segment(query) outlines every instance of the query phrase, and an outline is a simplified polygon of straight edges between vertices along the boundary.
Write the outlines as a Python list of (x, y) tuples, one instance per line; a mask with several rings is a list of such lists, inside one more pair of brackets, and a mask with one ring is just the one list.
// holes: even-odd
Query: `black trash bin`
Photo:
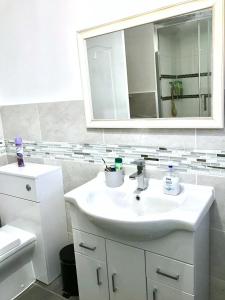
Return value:
[(71, 296), (79, 296), (77, 280), (76, 268), (75, 263), (75, 259), (74, 248), (73, 244), (70, 244), (61, 249), (59, 255), (61, 264), (61, 268), (62, 280), (63, 289), (62, 293), (63, 297), (68, 298)]

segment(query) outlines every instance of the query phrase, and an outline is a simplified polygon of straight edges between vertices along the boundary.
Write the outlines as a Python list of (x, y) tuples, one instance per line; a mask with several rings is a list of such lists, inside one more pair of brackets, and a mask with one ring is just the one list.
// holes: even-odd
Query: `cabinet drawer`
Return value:
[(148, 280), (148, 300), (194, 300), (195, 298), (194, 296), (184, 292), (180, 290), (174, 289), (176, 288), (169, 287), (158, 282)]
[(158, 255), (146, 252), (146, 267), (147, 277), (155, 281), (160, 282), (174, 288), (179, 289), (187, 293), (194, 294), (194, 268), (193, 266)]
[(0, 174), (0, 193), (1, 193), (17, 197), (34, 201), (36, 201), (36, 194), (35, 181), (32, 179), (28, 178), (24, 178), (13, 176), (2, 174)]
[(74, 244), (75, 251), (86, 255), (98, 260), (106, 262), (106, 256), (105, 241), (103, 238), (90, 234), (82, 232), (78, 230), (73, 230), (73, 234)]

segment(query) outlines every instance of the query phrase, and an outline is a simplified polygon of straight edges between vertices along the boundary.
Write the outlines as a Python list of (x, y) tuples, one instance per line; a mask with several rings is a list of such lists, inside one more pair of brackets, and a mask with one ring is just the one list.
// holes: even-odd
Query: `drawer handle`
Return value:
[(96, 249), (96, 247), (93, 247), (86, 245), (82, 242), (79, 244), (80, 247), (91, 251), (95, 251)]
[(98, 267), (96, 270), (97, 279), (97, 283), (99, 286), (102, 285), (102, 281), (100, 279), (100, 275), (101, 267)]
[(28, 184), (26, 184), (26, 189), (27, 191), (31, 191), (31, 186)]
[(116, 282), (115, 278), (116, 280), (116, 275), (118, 274), (114, 273), (112, 275), (112, 289), (114, 293), (117, 292), (118, 288), (116, 286)]
[(156, 273), (165, 277), (175, 280), (179, 280), (179, 275), (172, 275), (165, 273), (160, 270), (160, 268), (157, 268)]
[(156, 300), (157, 298), (156, 299), (157, 295), (157, 288), (154, 288), (153, 291), (153, 300)]

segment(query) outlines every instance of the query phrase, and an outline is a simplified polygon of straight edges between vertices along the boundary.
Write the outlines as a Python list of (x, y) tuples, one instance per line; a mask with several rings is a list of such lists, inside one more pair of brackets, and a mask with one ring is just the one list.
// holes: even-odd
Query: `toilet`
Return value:
[(16, 298), (16, 297), (30, 286), (35, 280), (35, 274), (33, 266), (32, 259), (36, 241), (36, 236), (31, 233), (11, 225), (6, 225), (0, 228), (0, 290), (1, 300), (7, 300)]
[(60, 265), (59, 252), (64, 246), (68, 244), (68, 238), (62, 176), (61, 168), (57, 166), (51, 166), (35, 164), (27, 162), (24, 168), (18, 168), (17, 164), (11, 164), (0, 167), (0, 215), (2, 226), (0, 229), (0, 300), (11, 300), (15, 298), (37, 280), (47, 285), (54, 281), (60, 274)]

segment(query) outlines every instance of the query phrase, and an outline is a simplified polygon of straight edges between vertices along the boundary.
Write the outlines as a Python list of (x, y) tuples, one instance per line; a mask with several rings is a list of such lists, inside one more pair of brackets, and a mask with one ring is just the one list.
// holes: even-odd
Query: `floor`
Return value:
[[(66, 300), (66, 298), (62, 297), (62, 288), (61, 279), (59, 276), (59, 278), (55, 280), (52, 284), (48, 285), (48, 286), (37, 281), (37, 282), (32, 285), (32, 286), (14, 300)], [(70, 297), (69, 300), (79, 300), (79, 298), (77, 297)]]

